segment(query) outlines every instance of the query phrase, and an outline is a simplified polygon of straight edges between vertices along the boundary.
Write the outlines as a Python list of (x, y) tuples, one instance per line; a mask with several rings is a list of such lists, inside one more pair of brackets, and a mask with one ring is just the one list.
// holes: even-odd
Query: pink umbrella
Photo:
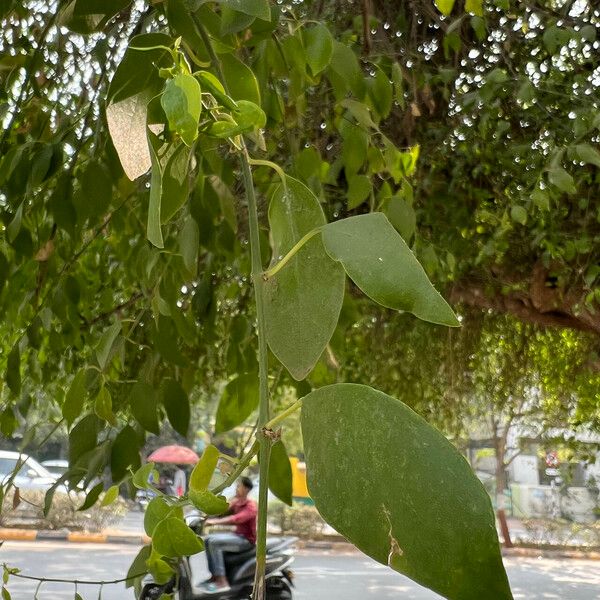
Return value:
[(183, 446), (175, 445), (169, 445), (156, 450), (148, 456), (148, 461), (161, 463), (182, 464), (196, 464), (199, 459), (198, 455), (191, 449)]

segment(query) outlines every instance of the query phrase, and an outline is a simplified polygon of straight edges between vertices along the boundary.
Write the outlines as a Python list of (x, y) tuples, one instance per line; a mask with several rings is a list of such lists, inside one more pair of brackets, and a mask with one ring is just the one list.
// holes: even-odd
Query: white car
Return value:
[(69, 468), (69, 464), (67, 460), (61, 459), (53, 459), (51, 460), (46, 460), (41, 462), (41, 465), (51, 472), (53, 476), (55, 476), (58, 478), (65, 474)]
[(8, 481), (19, 464), (21, 465), (16, 475), (13, 480), (13, 485), (21, 489), (28, 489), (47, 490), (57, 481), (58, 477), (49, 471), (34, 459), (25, 454), (12, 451), (0, 451), (0, 483), (3, 484)]

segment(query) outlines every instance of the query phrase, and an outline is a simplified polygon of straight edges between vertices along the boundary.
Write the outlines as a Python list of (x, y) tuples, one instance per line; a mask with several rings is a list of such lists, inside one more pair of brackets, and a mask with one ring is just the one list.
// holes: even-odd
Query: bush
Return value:
[(302, 538), (317, 539), (323, 536), (323, 532), (326, 525), (322, 518), (315, 507), (301, 504), (295, 504), (290, 507), (282, 503), (274, 503), (269, 509), (269, 515), (272, 523), (280, 529), (282, 534), (295, 535)]
[(98, 532), (120, 521), (128, 509), (127, 504), (121, 497), (107, 507), (101, 507), (99, 503), (82, 513), (77, 510), (83, 502), (84, 498), (83, 494), (69, 493), (57, 491), (53, 498), (51, 508), (48, 515), (44, 516), (44, 508), (45, 490), (28, 490), (20, 492), (21, 502), (13, 509), (14, 489), (4, 499), (0, 512), (0, 526), (14, 526), (53, 530), (65, 528), (76, 531)]

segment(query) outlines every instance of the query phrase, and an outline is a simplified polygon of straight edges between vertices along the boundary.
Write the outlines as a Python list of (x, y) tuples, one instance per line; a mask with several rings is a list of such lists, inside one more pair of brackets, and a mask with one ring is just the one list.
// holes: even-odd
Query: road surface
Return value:
[[(299, 554), (293, 567), (296, 576), (297, 592), (295, 600), (385, 600), (390, 599), (415, 600), (434, 600), (440, 597), (422, 588), (408, 579), (374, 562), (358, 553), (341, 553), (320, 551), (304, 551)], [(5, 562), (22, 569), (23, 573), (51, 577), (79, 578), (105, 580), (124, 576), (137, 549), (133, 546), (109, 544), (102, 545), (49, 542), (6, 542), (0, 549), (0, 563)], [(505, 560), (516, 600), (597, 600), (600, 596), (600, 561), (566, 560), (523, 558), (509, 558)], [(44, 583), (38, 595), (39, 600), (73, 600), (74, 589), (73, 585)], [(8, 583), (13, 600), (33, 600), (35, 583), (15, 579)], [(102, 600), (133, 600), (133, 593), (122, 585), (105, 586), (102, 592)], [(85, 600), (97, 600), (99, 587), (79, 586), (79, 592)]]

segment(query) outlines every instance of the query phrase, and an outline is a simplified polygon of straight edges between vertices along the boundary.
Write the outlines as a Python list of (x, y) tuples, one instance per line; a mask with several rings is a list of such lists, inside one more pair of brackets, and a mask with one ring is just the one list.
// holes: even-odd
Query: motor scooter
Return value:
[[(223, 591), (208, 591), (199, 580), (202, 575), (198, 571), (197, 561), (194, 556), (181, 558), (179, 574), (163, 585), (152, 582), (146, 583), (142, 589), (140, 600), (158, 600), (164, 594), (173, 594), (174, 600), (207, 600), (211, 598), (215, 600), (251, 600), (256, 561), (254, 548), (245, 552), (237, 553), (225, 553), (224, 557), (227, 578), (231, 587)], [(294, 544), (298, 539), (294, 537), (267, 538), (266, 573), (266, 600), (293, 600), (293, 574), (289, 568), (294, 559)], [(195, 512), (186, 516), (187, 525), (198, 535), (202, 535), (206, 516)]]

